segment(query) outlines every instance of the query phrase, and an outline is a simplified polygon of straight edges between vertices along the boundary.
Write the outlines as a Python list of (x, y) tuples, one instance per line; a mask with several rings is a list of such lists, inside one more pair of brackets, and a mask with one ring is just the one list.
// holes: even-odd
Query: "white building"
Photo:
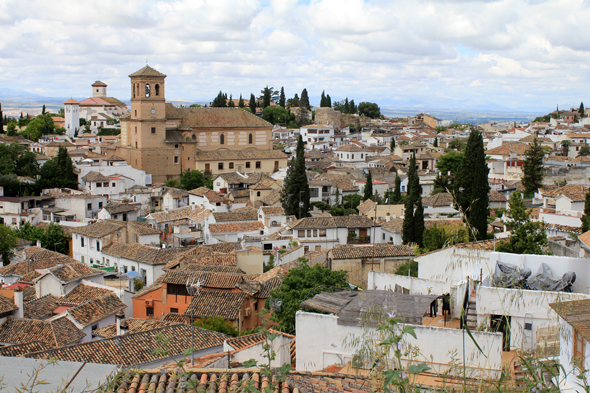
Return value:
[(73, 139), (76, 131), (80, 129), (80, 123), (79, 119), (80, 113), (79, 114), (80, 109), (79, 102), (73, 99), (64, 102), (65, 127), (66, 131), (66, 135)]
[(98, 213), (106, 205), (108, 200), (107, 196), (103, 196), (87, 194), (71, 194), (69, 195), (59, 195), (55, 196), (55, 207), (61, 208), (70, 213), (74, 213), (77, 220), (97, 219)]

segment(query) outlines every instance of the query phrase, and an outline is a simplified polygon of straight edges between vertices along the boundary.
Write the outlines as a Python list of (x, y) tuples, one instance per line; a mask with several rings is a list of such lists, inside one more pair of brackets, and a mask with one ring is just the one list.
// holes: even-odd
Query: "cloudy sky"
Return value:
[(552, 110), (556, 104), (577, 105), (587, 97), (590, 55), (590, 2), (573, 0), (485, 1), (438, 0), (429, 1), (293, 0), (189, 0), (183, 1), (117, 0), (85, 1), (39, 0), (1, 0), (0, 5), (0, 87), (26, 91), (47, 96), (82, 98), (91, 95), (90, 84), (98, 79), (108, 84), (108, 94), (127, 101), (130, 95), (128, 75), (147, 63), (167, 75), (167, 99), (210, 101), (220, 89), (234, 96), (256, 94), (266, 85), (285, 88), (288, 97), (307, 87), (313, 104), (317, 102), (323, 89), (335, 100), (348, 96), (356, 101), (372, 101), (384, 106), (421, 106), (440, 108), (483, 107)]

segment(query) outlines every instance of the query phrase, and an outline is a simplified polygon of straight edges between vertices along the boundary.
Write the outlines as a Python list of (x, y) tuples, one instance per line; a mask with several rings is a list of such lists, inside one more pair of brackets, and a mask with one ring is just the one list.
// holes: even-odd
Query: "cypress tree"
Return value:
[(583, 102), (581, 102), (579, 109), (580, 118), (583, 119), (585, 114), (585, 110)]
[(296, 92), (292, 100), (292, 106), (297, 107), (301, 106), (300, 105), (300, 99), (297, 93)]
[(232, 95), (230, 93), (230, 96), (228, 102), (228, 107), (235, 107), (235, 103), (234, 103)]
[(320, 102), (320, 107), (325, 107), (326, 105), (326, 98), (325, 93), (326, 92), (322, 91)]
[(544, 151), (538, 142), (536, 136), (525, 153), (525, 158), (523, 166), (523, 170), (524, 174), (522, 179), (522, 183), (525, 188), (525, 193), (536, 193), (541, 186), (542, 188), (544, 175), (543, 168)]
[(355, 114), (357, 111), (357, 109), (355, 105), (354, 100), (350, 100), (349, 107), (349, 114)]
[(299, 106), (302, 107), (303, 107), (308, 110), (310, 109), (310, 105), (309, 100), (308, 93), (306, 89), (307, 88), (304, 88), (301, 94), (301, 97), (299, 101)]
[(240, 108), (244, 108), (245, 104), (241, 93), (240, 96), (238, 104), (239, 109)]
[(303, 142), (301, 135), (299, 135), (295, 159), (291, 161), (283, 186), (282, 193), (282, 205), (287, 215), (294, 215), (298, 218), (307, 217), (310, 207), (310, 191), (306, 173), (305, 160), (305, 154)]
[(45, 103), (42, 107), (42, 114), (43, 116), (46, 112), (46, 108)]
[(404, 244), (408, 244), (414, 241), (415, 237), (414, 232), (414, 222), (413, 203), (411, 203), (410, 198), (406, 198), (404, 217), (402, 228), (402, 240)]
[(332, 107), (332, 103), (330, 95), (328, 94), (326, 97), (326, 107), (330, 107), (330, 108)]
[(412, 206), (416, 204), (421, 194), (421, 187), (419, 181), (419, 177), (417, 173), (416, 164), (416, 157), (414, 153), (411, 158), (409, 164), (408, 173), (408, 177), (407, 196), (410, 201)]
[(421, 248), (423, 244), (423, 235), (425, 227), (424, 220), (424, 210), (421, 195), (418, 200), (416, 208), (413, 219), (414, 227), (414, 241), (418, 244)]
[(395, 138), (393, 136), (390, 143), (390, 148), (392, 154), (396, 146)]
[(263, 101), (262, 107), (263, 109), (271, 105), (271, 90), (268, 86), (268, 85), (264, 88)]
[(366, 178), (366, 183), (364, 191), (364, 195), (363, 200), (372, 199), (373, 194), (372, 185), (372, 176), (370, 170), (369, 170), (367, 175)]
[(488, 180), (488, 175), (489, 169), (484, 158), (486, 157), (481, 133), (476, 130), (472, 130), (465, 148), (464, 155), (457, 178), (460, 190), (459, 198), (459, 203), (462, 210), (466, 216), (473, 231), (470, 231), (470, 236), (480, 240), (485, 239), (487, 234), (487, 225), (489, 194), (490, 188)]
[(396, 173), (395, 183), (395, 187), (393, 195), (393, 199), (392, 204), (398, 204), (401, 200), (401, 179)]
[(346, 97), (344, 105), (344, 113), (350, 113), (349, 104), (348, 98)]
[(584, 233), (590, 230), (590, 190), (586, 193), (584, 209), (584, 213), (581, 219), (582, 223), (582, 225), (581, 232)]
[(286, 99), (284, 91), (284, 87), (281, 87), (280, 95), (279, 100), (279, 101), (278, 105), (284, 108), (285, 106), (286, 108)]
[(256, 100), (254, 96), (254, 94), (251, 94), (249, 103), (249, 107), (250, 111), (254, 114), (256, 114)]
[(434, 147), (438, 147), (438, 138), (435, 138), (434, 144), (433, 145)]

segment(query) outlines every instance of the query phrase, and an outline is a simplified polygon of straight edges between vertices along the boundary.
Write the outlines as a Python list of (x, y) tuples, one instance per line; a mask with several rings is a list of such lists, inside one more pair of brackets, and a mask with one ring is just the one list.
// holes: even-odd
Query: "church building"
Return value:
[(273, 150), (272, 139), (272, 131), (273, 125), (240, 108), (178, 108), (165, 101), (165, 75), (147, 65), (131, 75), (131, 111), (121, 118), (121, 139), (114, 153), (123, 158), (135, 168), (152, 175), (152, 183), (161, 182), (180, 177), (184, 171), (198, 169), (208, 175), (239, 171), (244, 172), (262, 172), (271, 173), (287, 166), (287, 157), (281, 150)]

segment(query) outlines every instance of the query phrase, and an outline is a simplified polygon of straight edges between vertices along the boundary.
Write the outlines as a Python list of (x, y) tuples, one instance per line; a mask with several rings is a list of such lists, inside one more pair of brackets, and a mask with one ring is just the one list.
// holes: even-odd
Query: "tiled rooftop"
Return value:
[(65, 317), (50, 321), (44, 321), (32, 319), (27, 319), (9, 318), (0, 328), (0, 342), (18, 344), (22, 344), (36, 342), (41, 342), (52, 347), (59, 347), (73, 343), (85, 337), (84, 333)]
[(235, 292), (201, 289), (199, 294), (193, 297), (190, 304), (183, 315), (194, 318), (200, 318), (221, 317), (228, 320), (236, 320), (243, 305), (250, 295), (242, 292)]
[(47, 269), (39, 270), (41, 276), (34, 281), (36, 281), (45, 275), (50, 274), (52, 275), (63, 284), (66, 284), (84, 278), (107, 274), (102, 270), (92, 268), (81, 262), (64, 265), (58, 265)]
[(115, 293), (113, 291), (108, 289), (84, 284), (79, 284), (66, 295), (55, 300), (59, 305), (74, 306), (82, 304), (90, 300), (110, 295)]
[(122, 229), (128, 225), (124, 222), (111, 220), (105, 220), (96, 223), (81, 227), (77, 227), (71, 232), (73, 233), (92, 238), (101, 238)]
[(0, 315), (13, 312), (14, 311), (18, 310), (18, 308), (15, 304), (13, 300), (6, 297), (0, 295)]
[(187, 251), (186, 249), (176, 248), (168, 248), (164, 249), (137, 243), (133, 244), (129, 244), (114, 242), (113, 243), (103, 248), (102, 252), (107, 255), (115, 256), (151, 265), (162, 265), (177, 258), (183, 253)]
[(222, 212), (218, 213), (216, 212), (212, 213), (214, 218), (217, 223), (237, 222), (250, 221), (258, 221), (258, 215), (256, 211), (245, 211), (243, 212)]
[(68, 314), (79, 323), (84, 326), (87, 326), (104, 318), (120, 311), (127, 307), (116, 295), (111, 294), (95, 299), (93, 299), (67, 310)]
[(211, 233), (230, 233), (252, 231), (260, 231), (264, 230), (264, 224), (258, 221), (252, 221), (250, 222), (231, 223), (211, 224), (209, 225), (209, 229)]
[(398, 246), (386, 244), (376, 244), (372, 245), (344, 245), (335, 247), (331, 250), (332, 258), (335, 259), (346, 259), (367, 258), (400, 257), (407, 257), (409, 254), (409, 249), (407, 245), (398, 245)]
[[(150, 320), (134, 318), (130, 318), (121, 322), (121, 328), (127, 330), (126, 334), (130, 334), (152, 330), (161, 328), (179, 323), (179, 322), (168, 321), (161, 319), (150, 319)], [(102, 327), (94, 332), (96, 335), (103, 338), (112, 338), (117, 336), (117, 330), (116, 323)]]
[(57, 302), (58, 298), (50, 294), (38, 298), (25, 303), (24, 304), (24, 318), (31, 319), (37, 319), (41, 320), (46, 319), (53, 316), (53, 311), (60, 306)]

